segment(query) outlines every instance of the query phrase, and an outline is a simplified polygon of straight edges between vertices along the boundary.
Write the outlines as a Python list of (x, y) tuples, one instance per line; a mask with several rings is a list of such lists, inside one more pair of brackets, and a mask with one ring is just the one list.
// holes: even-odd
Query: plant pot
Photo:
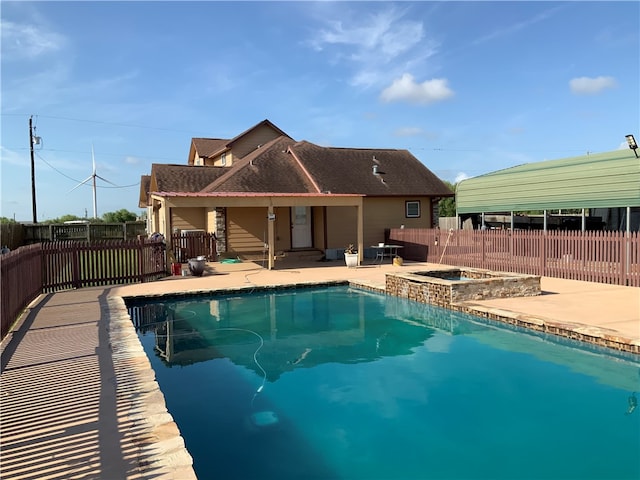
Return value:
[(344, 254), (345, 260), (345, 264), (346, 262), (347, 267), (351, 268), (359, 266), (358, 265), (358, 254), (356, 253), (346, 253)]
[(200, 258), (190, 259), (188, 260), (189, 270), (193, 276), (202, 276), (204, 270), (206, 259), (198, 257)]

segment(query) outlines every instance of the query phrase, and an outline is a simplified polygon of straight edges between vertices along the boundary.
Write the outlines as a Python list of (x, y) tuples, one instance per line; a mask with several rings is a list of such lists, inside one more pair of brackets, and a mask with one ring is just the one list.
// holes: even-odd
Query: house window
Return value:
[(194, 164), (197, 166), (202, 166), (203, 164), (203, 158), (201, 157), (196, 157), (195, 160)]
[(420, 216), (420, 201), (406, 201), (405, 204), (406, 214), (406, 218), (419, 218)]
[(222, 153), (220, 159), (222, 167), (226, 165), (226, 152), (224, 153)]

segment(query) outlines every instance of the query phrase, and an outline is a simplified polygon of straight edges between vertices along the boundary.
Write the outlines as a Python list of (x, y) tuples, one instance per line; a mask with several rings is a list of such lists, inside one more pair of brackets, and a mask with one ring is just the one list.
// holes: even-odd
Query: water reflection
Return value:
[[(265, 369), (270, 381), (277, 379), (284, 372), (329, 362), (352, 363), (373, 361), (382, 357), (409, 354), (433, 335), (434, 331), (412, 315), (405, 311), (400, 321), (389, 332), (389, 318), (399, 315), (397, 306), (379, 295), (363, 295), (359, 292), (331, 291), (322, 289), (292, 295), (277, 293), (254, 294), (248, 297), (223, 297), (150, 303), (129, 306), (130, 315), (137, 331), (146, 335), (154, 335), (156, 355), (168, 366), (179, 365), (183, 366), (225, 356), (238, 365), (242, 365), (261, 374), (260, 365)], [(259, 354), (260, 363), (253, 361), (259, 339), (264, 342)]]
[[(530, 332), (511, 326), (498, 327), (475, 317), (445, 309), (375, 293), (340, 287), (257, 293), (241, 296), (225, 296), (149, 301), (129, 305), (130, 314), (137, 332), (154, 335), (156, 355), (168, 366), (185, 365), (225, 357), (262, 375), (252, 358), (258, 343), (257, 338), (245, 331), (255, 332), (265, 342), (259, 356), (271, 382), (284, 372), (331, 362), (350, 363), (374, 361), (382, 357), (411, 354), (415, 348), (423, 345), (432, 352), (447, 354), (454, 336), (466, 336), (498, 349), (527, 354), (546, 361), (565, 366), (574, 371), (596, 378), (601, 382), (631, 392), (640, 391), (637, 361), (620, 359), (612, 362), (612, 357), (576, 348), (568, 348), (559, 337)], [(635, 410), (634, 398), (629, 397), (629, 415)]]

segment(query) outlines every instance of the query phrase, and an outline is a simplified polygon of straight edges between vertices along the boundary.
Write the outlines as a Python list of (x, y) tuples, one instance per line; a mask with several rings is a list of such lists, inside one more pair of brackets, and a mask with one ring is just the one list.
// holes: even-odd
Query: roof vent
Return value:
[[(375, 163), (372, 167), (372, 171), (374, 175), (378, 175), (378, 165), (376, 164)], [(375, 161), (375, 156), (374, 159)]]

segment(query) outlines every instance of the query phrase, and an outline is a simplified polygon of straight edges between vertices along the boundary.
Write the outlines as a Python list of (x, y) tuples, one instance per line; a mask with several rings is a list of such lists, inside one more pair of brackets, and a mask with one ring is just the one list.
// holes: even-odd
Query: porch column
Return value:
[(163, 209), (164, 219), (164, 228), (158, 229), (159, 233), (164, 233), (166, 246), (167, 252), (172, 250), (172, 240), (171, 219), (171, 213), (166, 201), (161, 201), (161, 208)]
[(275, 216), (274, 209), (272, 203), (268, 207), (268, 252), (269, 258), (268, 265), (268, 269), (271, 270), (274, 268), (274, 259), (275, 251), (274, 247), (275, 241)]
[(361, 196), (359, 203), (357, 206), (357, 229), (358, 249), (357, 247), (358, 255), (358, 262), (359, 266), (362, 263), (364, 254), (364, 241), (363, 237), (364, 233), (364, 226), (363, 203), (363, 199)]

